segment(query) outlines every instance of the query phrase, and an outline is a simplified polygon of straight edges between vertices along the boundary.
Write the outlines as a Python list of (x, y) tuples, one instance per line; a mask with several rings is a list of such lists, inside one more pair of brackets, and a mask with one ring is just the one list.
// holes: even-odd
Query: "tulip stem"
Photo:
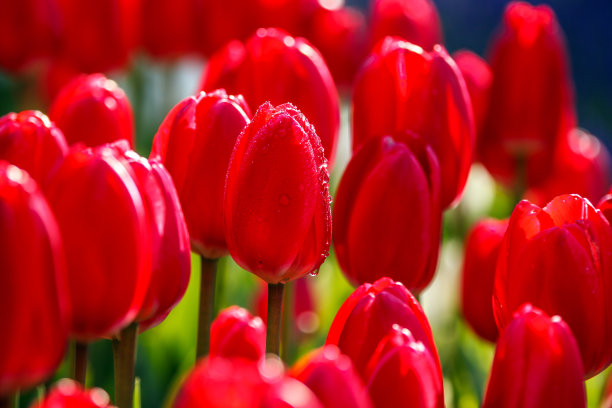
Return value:
[(132, 408), (133, 404), (135, 369), (138, 327), (138, 323), (132, 323), (120, 331), (119, 335), (112, 340), (113, 347), (114, 367), (115, 395), (115, 402), (118, 408)]
[(276, 284), (268, 283), (268, 298), (267, 321), (266, 348), (266, 352), (275, 354), (279, 357), (280, 345), (280, 332), (283, 297), (284, 283), (278, 283)]
[(76, 341), (74, 343), (74, 360), (73, 371), (72, 375), (74, 379), (85, 387), (87, 367), (88, 353), (88, 343), (84, 342)]
[(283, 303), (287, 310), (282, 314), (281, 323), (282, 328), (281, 333), (281, 338), (282, 350), (281, 356), (282, 360), (288, 364), (292, 362), (293, 355), (291, 346), (294, 344), (293, 334), (295, 333), (295, 322), (291, 322), (291, 317), (294, 316), (295, 311), (294, 296), (296, 286), (295, 281), (289, 281), (284, 288)]
[(201, 257), (201, 279), (198, 322), (197, 342), (196, 353), (196, 361), (209, 353), (210, 337), (210, 330), (214, 315), (214, 300), (216, 283), (217, 267), (218, 260)]

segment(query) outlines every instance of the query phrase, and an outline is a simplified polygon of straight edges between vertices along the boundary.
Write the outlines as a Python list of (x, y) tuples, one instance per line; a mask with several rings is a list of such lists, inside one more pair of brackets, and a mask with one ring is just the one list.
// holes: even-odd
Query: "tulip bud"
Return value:
[(510, 185), (517, 175), (517, 161), (525, 161), (528, 186), (540, 182), (549, 174), (556, 142), (559, 138), (563, 138), (576, 123), (572, 87), (563, 35), (553, 11), (546, 5), (534, 6), (521, 2), (512, 2), (506, 8), (503, 19), (503, 26), (491, 46), (489, 59), (493, 76), (488, 114), (484, 124), (483, 135), (478, 146), (478, 155), (491, 174), (497, 179)]
[(502, 241), (508, 225), (508, 220), (485, 219), (478, 222), (471, 230), (466, 240), (462, 282), (462, 312), (467, 322), (479, 336), (492, 342), (496, 342), (498, 335), (498, 330), (493, 313), (492, 302), (493, 285), (498, 257)]
[(107, 146), (114, 150), (117, 158), (129, 166), (132, 172), (143, 201), (146, 217), (151, 231), (152, 265), (151, 278), (145, 299), (136, 320), (141, 323), (141, 329), (147, 329), (161, 322), (184, 295), (188, 285), (191, 267), (191, 257), (187, 227), (184, 220), (178, 197), (170, 175), (162, 164), (154, 160), (149, 161), (141, 157), (129, 147), (127, 141), (121, 140)]
[(140, 30), (138, 17), (140, 4), (140, 0), (113, 0), (90, 2), (84, 2), (80, 0), (56, 0), (59, 7), (60, 20), (62, 25), (61, 48), (61, 57), (83, 72), (102, 72), (121, 67), (127, 63), (130, 55), (138, 43)]
[(513, 319), (500, 335), (486, 392), (483, 407), (541, 407), (545, 406), (566, 407), (586, 407), (586, 400), (582, 364), (577, 344), (568, 325), (558, 316), (549, 317), (545, 313), (529, 304), (525, 304), (514, 315)]
[(477, 146), (483, 130), (483, 126), (487, 115), (488, 108), (490, 101), (490, 94), (493, 77), (491, 70), (487, 62), (471, 51), (465, 50), (461, 50), (454, 53), (452, 57), (455, 61), (465, 81), (466, 87), (468, 93), (472, 104), (475, 130), (475, 146)]
[(293, 38), (281, 30), (273, 29), (260, 29), (243, 44), (235, 41), (230, 43), (211, 58), (204, 70), (201, 87), (204, 92), (223, 87), (230, 93), (243, 94), (252, 111), (268, 100), (273, 105), (283, 104), (288, 102), (296, 106), (311, 122), (320, 138), (331, 169), (334, 160), (339, 129), (339, 104), (337, 91), (330, 73), (321, 55), (304, 38)]
[(96, 388), (85, 390), (82, 389), (79, 383), (69, 379), (61, 379), (43, 400), (31, 406), (31, 408), (111, 408), (110, 399), (107, 393), (102, 388)]
[(420, 341), (435, 357), (439, 372), (441, 372), (431, 329), (422, 308), (412, 294), (400, 283), (385, 277), (378, 280), (372, 284), (367, 283), (359, 286), (343, 304), (333, 320), (327, 337), (326, 344), (333, 344), (338, 346), (342, 352), (351, 358), (355, 367), (365, 380), (366, 365), (382, 339), (396, 323), (399, 327), (409, 329), (416, 341)]
[(437, 365), (437, 359), (423, 343), (415, 340), (409, 329), (403, 328), (394, 324), (390, 331), (379, 343), (366, 368), (367, 388), (374, 404), (377, 408), (390, 407), (396, 407), (399, 400), (404, 406), (430, 408), (444, 408), (443, 379)]
[(73, 309), (71, 332), (78, 341), (86, 341), (101, 337), (113, 335), (135, 318), (139, 312), (147, 290), (151, 273), (151, 235), (142, 198), (129, 168), (116, 158), (110, 147), (103, 146), (98, 149), (79, 150), (75, 148), (69, 153), (59, 169), (51, 179), (47, 191), (49, 202), (56, 216), (63, 240), (67, 258), (69, 295)]
[(171, 174), (179, 196), (189, 231), (192, 249), (209, 259), (218, 258), (228, 253), (223, 224), (223, 197), (230, 156), (237, 138), (249, 121), (250, 113), (242, 96), (227, 95), (224, 90), (218, 90), (207, 94), (203, 92), (193, 97), (186, 98), (174, 107), (164, 120), (155, 136), (150, 157), (162, 161)]
[(597, 206), (597, 207), (612, 226), (612, 188), (611, 188), (606, 195), (603, 196), (599, 202)]
[(461, 75), (454, 62), (440, 45), (435, 47), (430, 53), (412, 44), (393, 37), (387, 37), (379, 43), (365, 63), (357, 77), (353, 98), (353, 149), (354, 153), (370, 138), (409, 132), (418, 134), (432, 147), (440, 163), (442, 208), (446, 208), (459, 198), (463, 190), (471, 164), (474, 129), (470, 100)]
[(49, 116), (63, 132), (69, 145), (81, 142), (89, 146), (95, 146), (121, 139), (127, 139), (132, 147), (134, 143), (134, 128), (132, 108), (125, 94), (114, 81), (108, 79), (101, 74), (93, 74), (76, 77), (63, 88), (54, 101), (50, 109)]
[[(334, 244), (338, 261), (346, 277), (355, 285), (373, 281), (384, 276), (401, 282), (412, 291), (420, 291), (429, 284), (435, 271), (440, 243), (441, 224), (440, 193), (440, 169), (435, 152), (415, 135), (399, 135), (394, 138), (390, 136), (369, 139), (355, 155), (348, 165), (338, 188), (334, 210)], [(393, 201), (387, 198), (393, 194)]]
[(230, 254), (239, 265), (257, 275), (269, 283), (283, 283), (316, 272), (328, 254), (331, 238), (331, 216), (327, 166), (320, 140), (304, 115), (291, 104), (286, 104), (275, 107), (266, 102), (259, 108), (251, 122), (240, 136), (234, 148), (227, 174), (224, 205), (226, 238)]
[(0, 336), (0, 399), (22, 388), (28, 388), (49, 378), (59, 365), (64, 353), (68, 334), (69, 304), (65, 296), (66, 287), (65, 264), (61, 239), (55, 218), (44, 197), (33, 179), (25, 171), (0, 160), (0, 271), (0, 309), (0, 325), (4, 333)]
[(373, 0), (371, 8), (371, 46), (387, 36), (396, 36), (419, 46), (427, 50), (432, 50), (435, 44), (442, 44), (442, 29), (436, 6), (431, 0)]
[(275, 360), (261, 361), (257, 362), (239, 358), (229, 359), (218, 357), (212, 357), (201, 360), (187, 377), (181, 387), (173, 404), (173, 408), (193, 408), (197, 407), (220, 408), (232, 407), (245, 408), (322, 408), (321, 404), (316, 397), (305, 385), (294, 379), (284, 376), (282, 362)]
[(25, 170), (43, 187), (49, 176), (60, 164), (67, 152), (67, 145), (63, 133), (51, 122), (47, 116), (38, 111), (25, 111), (18, 113), (10, 113), (0, 118), (0, 159), (5, 160)]
[(320, 400), (325, 408), (344, 407), (371, 408), (372, 404), (361, 379), (353, 367), (350, 358), (340, 353), (339, 349), (333, 345), (327, 345), (309, 353), (298, 361), (291, 370), (290, 375), (308, 386)]
[(255, 361), (259, 360), (265, 355), (266, 331), (265, 325), (260, 317), (253, 317), (247, 310), (237, 306), (232, 306), (222, 311), (221, 311), (212, 324), (211, 328), (210, 355), (214, 357), (237, 358), (237, 357)]
[(528, 302), (550, 314), (558, 314), (571, 328), (580, 348), (586, 378), (592, 377), (609, 365), (612, 360), (612, 304), (609, 300), (612, 296), (612, 229), (602, 213), (594, 208), (589, 201), (577, 195), (563, 195), (555, 198), (546, 206), (541, 208), (525, 200), (520, 202), (513, 211), (500, 250), (494, 283), (493, 300), (494, 313), (499, 329), (508, 326), (514, 312), (524, 303)]

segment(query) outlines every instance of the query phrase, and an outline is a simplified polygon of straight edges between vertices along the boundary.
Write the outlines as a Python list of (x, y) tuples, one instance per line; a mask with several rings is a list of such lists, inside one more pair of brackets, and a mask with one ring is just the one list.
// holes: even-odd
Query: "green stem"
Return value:
[(118, 336), (113, 338), (114, 375), (115, 385), (115, 402), (118, 408), (132, 408), (133, 404), (135, 369), (136, 351), (137, 346), (138, 324), (133, 323), (121, 330)]
[(268, 283), (268, 300), (267, 323), (266, 346), (266, 352), (276, 354), (278, 357), (280, 349), (280, 331), (283, 297), (283, 293), (284, 283), (278, 283), (276, 284)]
[(196, 361), (209, 353), (210, 339), (210, 330), (214, 315), (214, 310), (215, 304), (214, 300), (216, 281), (218, 259), (213, 260), (201, 257), (201, 274), (200, 297), (199, 303), (198, 326), (196, 354)]
[(88, 357), (88, 342), (74, 341), (74, 362), (72, 375), (73, 379), (84, 386), (85, 388)]
[(288, 364), (292, 363), (294, 339), (292, 335), (296, 332), (295, 327), (296, 322), (292, 322), (291, 316), (294, 316), (295, 305), (294, 303), (295, 289), (296, 285), (295, 281), (290, 281), (285, 285), (284, 292), (284, 300), (283, 298), (284, 306), (288, 309), (283, 312), (281, 319), (282, 323), (281, 337), (282, 351), (281, 359)]

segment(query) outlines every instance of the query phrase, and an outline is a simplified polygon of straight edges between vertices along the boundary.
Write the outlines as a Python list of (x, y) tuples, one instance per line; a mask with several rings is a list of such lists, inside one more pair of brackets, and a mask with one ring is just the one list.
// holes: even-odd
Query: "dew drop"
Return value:
[(318, 268), (313, 271), (309, 273), (309, 276), (313, 276), (314, 277), (318, 275), (319, 273), (319, 268)]

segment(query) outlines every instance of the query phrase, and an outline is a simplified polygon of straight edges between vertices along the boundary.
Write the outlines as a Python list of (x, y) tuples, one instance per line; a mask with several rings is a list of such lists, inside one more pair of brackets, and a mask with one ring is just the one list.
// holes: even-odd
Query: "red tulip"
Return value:
[(218, 90), (207, 94), (202, 92), (196, 96), (187, 98), (175, 106), (163, 121), (154, 139), (150, 158), (156, 158), (163, 162), (172, 176), (179, 195), (190, 234), (191, 244), (195, 251), (210, 259), (219, 258), (227, 253), (223, 223), (223, 198), (228, 164), (237, 138), (249, 121), (250, 113), (242, 96), (227, 95), (224, 90)]
[(69, 307), (65, 295), (66, 275), (62, 244), (55, 218), (34, 180), (25, 171), (0, 160), (0, 271), (0, 309), (0, 325), (4, 334), (0, 337), (0, 399), (22, 388), (28, 388), (49, 378), (61, 362), (65, 350), (68, 333)]
[(367, 55), (367, 31), (366, 19), (362, 11), (353, 7), (329, 8), (321, 6), (312, 14), (307, 37), (323, 56), (337, 84), (347, 86), (351, 86), (358, 68)]
[(156, 57), (179, 57), (196, 50), (197, 36), (197, 15), (196, 8), (198, 3), (194, 0), (142, 0), (141, 16), (142, 36), (142, 43), (147, 52)]
[(420, 305), (411, 293), (400, 283), (385, 277), (380, 279), (372, 284), (367, 283), (359, 286), (344, 303), (336, 315), (329, 331), (326, 344), (333, 344), (338, 346), (342, 352), (351, 358), (358, 372), (365, 378), (365, 371), (366, 365), (382, 339), (396, 323), (401, 328), (409, 329), (416, 341), (422, 342), (435, 358), (439, 373), (441, 371), (431, 329)]
[(399, 135), (394, 138), (390, 136), (369, 139), (353, 157), (346, 169), (338, 189), (334, 209), (334, 244), (338, 261), (346, 277), (355, 285), (373, 281), (385, 275), (402, 283), (411, 290), (419, 291), (428, 285), (436, 269), (441, 229), (440, 186), (440, 168), (435, 153), (415, 135)]
[(198, 407), (219, 408), (231, 407), (236, 408), (322, 408), (321, 404), (314, 395), (305, 385), (294, 379), (284, 376), (281, 362), (262, 360), (258, 362), (242, 359), (226, 359), (217, 357), (201, 360), (183, 383), (173, 404), (173, 408), (194, 408)]
[(139, 312), (148, 287), (151, 270), (151, 235), (142, 198), (128, 166), (117, 159), (110, 147), (103, 146), (95, 150), (71, 150), (49, 184), (46, 195), (58, 221), (67, 256), (69, 295), (73, 309), (71, 333), (80, 342), (114, 334), (133, 320)]
[(290, 103), (275, 107), (266, 103), (259, 108), (251, 122), (240, 136), (234, 148), (227, 174), (224, 205), (226, 238), (230, 254), (239, 265), (259, 276), (270, 284), (283, 283), (316, 271), (328, 255), (331, 238), (331, 216), (327, 166), (320, 140), (304, 115)]
[(546, 406), (563, 407), (586, 407), (586, 400), (582, 364), (577, 344), (568, 325), (558, 316), (550, 317), (538, 309), (526, 304), (515, 313), (513, 319), (501, 334), (497, 346), (483, 407), (518, 407), (533, 408)]
[(102, 72), (123, 67), (139, 41), (138, 35), (140, 30), (138, 17), (140, 5), (140, 0), (113, 0), (90, 2), (84, 2), (80, 0), (56, 0), (59, 7), (62, 30), (61, 41), (61, 57), (83, 72)]
[(599, 202), (597, 206), (597, 207), (612, 226), (612, 188), (611, 188), (606, 195), (603, 196)]
[(42, 113), (38, 111), (24, 111), (19, 113), (10, 113), (0, 118), (0, 159), (6, 160), (28, 172), (40, 185), (44, 185), (50, 174), (59, 166), (67, 151), (67, 145), (63, 133)]
[(467, 90), (471, 100), (474, 116), (475, 134), (476, 146), (480, 140), (490, 101), (491, 84), (493, 80), (493, 76), (490, 68), (486, 61), (481, 58), (476, 54), (467, 50), (461, 50), (454, 53), (452, 57), (455, 61), (465, 81)]
[(312, 390), (322, 403), (325, 408), (345, 407), (370, 408), (372, 404), (361, 379), (353, 367), (350, 358), (340, 353), (339, 349), (333, 345), (327, 345), (309, 353), (298, 361), (291, 370), (290, 375), (302, 382)]
[(446, 208), (454, 201), (458, 200), (463, 190), (471, 163), (474, 134), (471, 104), (464, 82), (456, 65), (440, 45), (429, 53), (414, 45), (394, 37), (386, 37), (377, 47), (366, 61), (356, 79), (353, 101), (353, 152), (371, 138), (410, 131), (416, 133), (431, 145), (438, 158), (441, 169), (442, 191), (442, 208)]
[(43, 400), (35, 404), (30, 408), (111, 408), (109, 395), (101, 388), (96, 388), (85, 390), (82, 389), (79, 383), (69, 379), (61, 379)]
[(609, 300), (612, 296), (612, 228), (602, 214), (591, 205), (589, 201), (576, 195), (565, 195), (554, 198), (546, 207), (541, 208), (524, 200), (517, 205), (512, 214), (500, 251), (494, 283), (493, 306), (498, 327), (502, 328), (508, 325), (514, 312), (524, 303), (528, 302), (548, 313), (560, 315), (571, 328), (580, 348), (586, 378), (593, 376), (609, 365), (612, 359), (612, 304)]
[(371, 45), (375, 44), (386, 36), (396, 36), (422, 47), (427, 50), (432, 50), (435, 44), (442, 44), (442, 29), (436, 7), (432, 0), (373, 0), (371, 8)]
[(63, 88), (54, 101), (50, 109), (49, 116), (63, 132), (69, 145), (81, 142), (89, 146), (95, 146), (121, 139), (127, 139), (133, 147), (134, 143), (134, 128), (132, 108), (125, 94), (114, 81), (108, 79), (100, 73), (90, 75), (82, 75), (74, 79)]
[(202, 89), (208, 91), (219, 88), (225, 88), (229, 93), (242, 94), (253, 111), (267, 100), (274, 105), (290, 102), (303, 112), (313, 125), (320, 139), (331, 169), (335, 155), (339, 126), (339, 105), (337, 91), (330, 73), (321, 55), (305, 39), (292, 37), (278, 29), (260, 29), (244, 44), (235, 41), (229, 44), (211, 58), (203, 74)]
[(390, 407), (396, 407), (399, 400), (404, 406), (430, 408), (444, 408), (443, 379), (437, 365), (437, 359), (423, 343), (415, 340), (409, 329), (401, 328), (397, 325), (393, 325), (392, 329), (379, 343), (368, 364), (367, 371), (367, 388), (374, 404), (377, 408)]
[(549, 173), (557, 140), (565, 136), (575, 125), (573, 93), (563, 35), (552, 10), (546, 5), (534, 6), (520, 2), (511, 2), (505, 10), (502, 28), (492, 44), (489, 58), (493, 75), (489, 109), (478, 151), (480, 159), (490, 172), (498, 179), (506, 183), (513, 183), (516, 174), (517, 161), (526, 160), (527, 181), (529, 185), (543, 180)]
[(260, 360), (265, 354), (266, 332), (266, 328), (264, 323), (260, 317), (253, 317), (247, 310), (237, 306), (232, 306), (220, 312), (212, 324), (211, 329), (210, 352), (211, 357), (240, 358), (256, 361)]
[(527, 191), (526, 196), (529, 200), (538, 204), (544, 205), (557, 195), (573, 193), (578, 194), (588, 199), (592, 202), (597, 202), (605, 193), (611, 182), (612, 162), (608, 149), (594, 136), (580, 129), (572, 129), (565, 138), (560, 139), (553, 159), (553, 166), (544, 182)]
[(183, 296), (187, 288), (191, 267), (191, 256), (189, 244), (189, 237), (176, 190), (170, 175), (163, 165), (155, 160), (149, 161), (141, 157), (129, 147), (127, 141), (122, 140), (109, 145), (119, 160), (125, 161), (131, 169), (143, 201), (146, 217), (150, 227), (152, 243), (152, 269), (151, 278), (145, 299), (136, 320), (141, 323), (141, 327), (146, 329), (160, 323)]
[(462, 281), (462, 311), (465, 319), (475, 332), (481, 337), (492, 342), (496, 342), (498, 335), (498, 330), (493, 312), (492, 303), (493, 286), (498, 256), (503, 238), (508, 225), (508, 220), (484, 219), (475, 224), (466, 239)]

